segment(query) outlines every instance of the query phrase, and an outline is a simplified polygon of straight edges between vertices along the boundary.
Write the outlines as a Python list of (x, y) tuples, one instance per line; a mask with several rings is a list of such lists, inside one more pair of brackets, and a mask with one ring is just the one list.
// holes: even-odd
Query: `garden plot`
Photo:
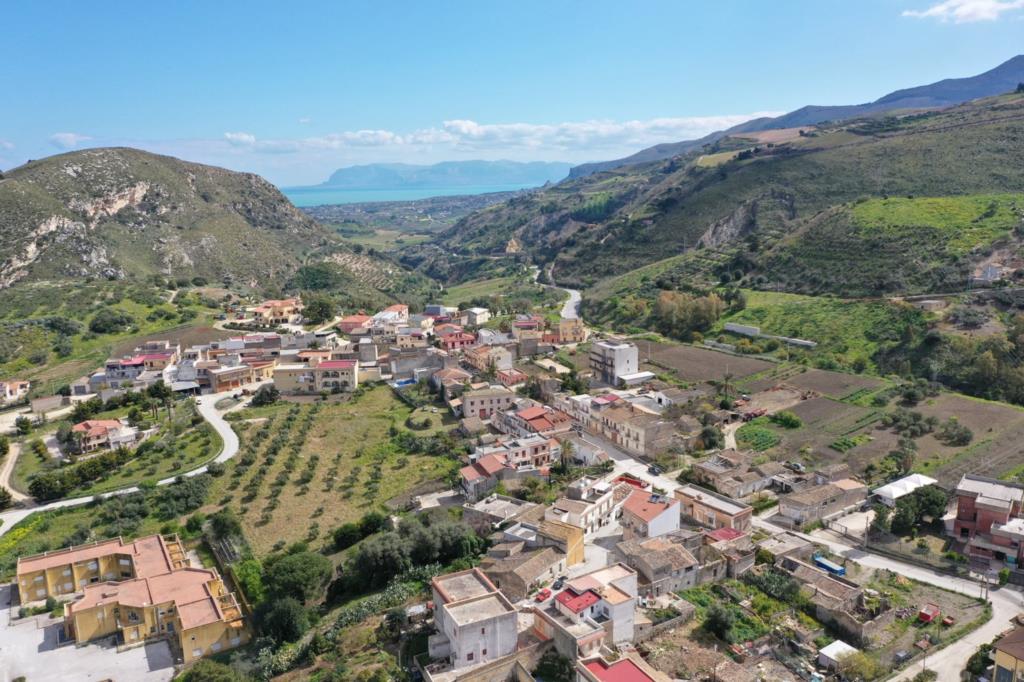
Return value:
[(735, 380), (766, 370), (773, 366), (771, 362), (749, 357), (735, 356), (720, 352), (692, 346), (638, 341), (641, 359), (649, 359), (653, 365), (674, 371), (679, 378), (685, 381), (696, 381), (709, 380), (720, 381), (729, 373)]
[(883, 380), (868, 376), (849, 374), (818, 369), (811, 369), (805, 372), (787, 378), (785, 382), (802, 390), (809, 390), (832, 398), (841, 399), (847, 398), (861, 392), (868, 392), (880, 389), (886, 384)]

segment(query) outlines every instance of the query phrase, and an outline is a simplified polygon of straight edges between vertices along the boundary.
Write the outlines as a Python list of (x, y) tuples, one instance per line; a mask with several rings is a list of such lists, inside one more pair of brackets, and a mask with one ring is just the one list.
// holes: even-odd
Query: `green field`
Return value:
[(875, 368), (874, 358), (877, 353), (898, 343), (905, 329), (924, 330), (927, 314), (908, 305), (886, 301), (848, 301), (826, 297), (814, 297), (790, 294), (745, 290), (747, 304), (745, 309), (722, 317), (715, 329), (721, 330), (726, 321), (760, 327), (761, 333), (805, 339), (817, 342), (817, 348), (808, 352), (813, 356), (830, 355), (840, 367), (865, 369)]
[(504, 294), (516, 284), (518, 278), (510, 276), (478, 280), (475, 280), (456, 285), (447, 289), (443, 297), (444, 304), (452, 305), (458, 305), (474, 299)]
[(963, 254), (978, 246), (988, 244), (1009, 234), (1021, 221), (1021, 212), (1024, 208), (1024, 194), (979, 194), (977, 195), (941, 197), (895, 197), (857, 202), (853, 209), (853, 217), (856, 224), (864, 229), (881, 231), (895, 237), (909, 231), (925, 231), (945, 240), (949, 251), (956, 254)]

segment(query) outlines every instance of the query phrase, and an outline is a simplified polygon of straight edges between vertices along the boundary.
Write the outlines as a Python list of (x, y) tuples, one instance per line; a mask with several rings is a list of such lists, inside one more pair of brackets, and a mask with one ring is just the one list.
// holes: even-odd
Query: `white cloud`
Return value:
[(82, 142), (93, 139), (89, 136), (71, 132), (59, 132), (54, 134), (49, 138), (51, 143), (58, 148), (67, 149), (71, 149), (77, 146)]
[(547, 124), (518, 123), (485, 124), (466, 119), (446, 120), (439, 126), (403, 133), (380, 129), (369, 129), (331, 133), (323, 136), (292, 139), (259, 139), (248, 133), (225, 133), (225, 137), (232, 145), (250, 148), (259, 152), (278, 154), (320, 150), (335, 150), (361, 148), (434, 148), (441, 146), (456, 150), (498, 153), (516, 149), (545, 149), (579, 153), (600, 151), (609, 148), (638, 147), (700, 137), (717, 130), (725, 129), (756, 117), (777, 115), (779, 112), (761, 112), (745, 115), (663, 118), (624, 121), (596, 120)]
[(922, 10), (906, 10), (901, 14), (906, 17), (925, 18), (934, 18), (943, 22), (966, 23), (998, 20), (1003, 13), (1024, 9), (1024, 0), (946, 0)]
[(0, 138), (0, 150), (10, 150), (14, 149), (15, 145), (9, 141)]
[(225, 132), (224, 137), (229, 143), (235, 146), (250, 146), (254, 145), (256, 141), (256, 137), (250, 133), (242, 132)]
[(298, 119), (298, 123), (303, 125), (311, 123), (312, 119), (309, 117), (302, 117)]

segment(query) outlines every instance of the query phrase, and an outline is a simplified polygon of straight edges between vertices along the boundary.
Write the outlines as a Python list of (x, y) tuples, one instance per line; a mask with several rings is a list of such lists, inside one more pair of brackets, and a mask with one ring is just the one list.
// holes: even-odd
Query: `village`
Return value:
[[(754, 381), (746, 394), (730, 385), (730, 366), (708, 381), (684, 381), (642, 356), (643, 342), (591, 332), (571, 309), (554, 319), (537, 314), (496, 315), (486, 308), (427, 305), (420, 314), (399, 303), (372, 314), (354, 313), (312, 328), (303, 321), (301, 298), (229, 307), (223, 317), (240, 335), (184, 348), (168, 339), (151, 339), (72, 384), (67, 394), (33, 399), (10, 426), (45, 423), (47, 414), (131, 404), (131, 394), (184, 398), (212, 394), (249, 400), (270, 390), (284, 401), (339, 401), (364, 387), (384, 385), (430, 420), (451, 420), (471, 447), (451, 487), (409, 498), (409, 511), (447, 509), (487, 540), (487, 550), (474, 567), (432, 578), (430, 602), (408, 607), (404, 636), (424, 643), (410, 664), (416, 675), (433, 681), (527, 679), (555, 658), (572, 668), (571, 679), (595, 681), (874, 679), (879, 670), (926, 674), (946, 651), (964, 665), (962, 638), (982, 627), (994, 634), (1006, 632), (981, 669), (1024, 670), (1024, 629), (1010, 620), (1020, 609), (1012, 585), (1024, 583), (1024, 485), (966, 473), (947, 491), (934, 478), (914, 472), (872, 487), (867, 477), (843, 461), (771, 460), (742, 438), (744, 425), (799, 421), (800, 408), (821, 399), (821, 392), (787, 379)], [(134, 582), (182, 582), (186, 603), (168, 586), (168, 610), (204, 609), (210, 613), (194, 622), (215, 649), (180, 645), (186, 661), (249, 641), (240, 610), (220, 576), (177, 559), (152, 570), (147, 555), (183, 554), (176, 537), (156, 537), (127, 552), (121, 540), (19, 560), (16, 580), (23, 603), (68, 595), (64, 635), (83, 643), (105, 631), (102, 611)], [(164, 427), (135, 411), (124, 417), (84, 418), (45, 442), (51, 457), (75, 463), (138, 446)], [(874, 530), (909, 503), (947, 536), (949, 578), (923, 579), (913, 569), (915, 553), (870, 548)], [(64, 584), (54, 571), (80, 573), (82, 566), (126, 554), (137, 563), (110, 594), (93, 594), (97, 567)], [(29, 382), (4, 382), (4, 402), (25, 403)], [(728, 355), (695, 347), (686, 363), (713, 366)], [(133, 622), (117, 623), (124, 641), (148, 638)], [(554, 473), (576, 473), (564, 486), (553, 486)], [(25, 491), (45, 502), (42, 485)]]

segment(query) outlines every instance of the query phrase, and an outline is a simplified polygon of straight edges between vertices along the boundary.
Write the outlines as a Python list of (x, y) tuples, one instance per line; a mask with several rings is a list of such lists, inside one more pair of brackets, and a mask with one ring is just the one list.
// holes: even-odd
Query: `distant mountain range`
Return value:
[(663, 160), (699, 149), (706, 144), (712, 144), (722, 138), (757, 131), (783, 129), (854, 118), (894, 110), (942, 108), (1011, 91), (1024, 80), (1024, 55), (1019, 55), (990, 70), (972, 77), (946, 79), (930, 84), (894, 91), (872, 102), (863, 104), (827, 106), (808, 105), (778, 117), (755, 119), (722, 131), (718, 131), (696, 140), (660, 144), (642, 150), (628, 157), (608, 161), (583, 164), (570, 169), (570, 177), (577, 178), (627, 165)]
[(471, 160), (443, 162), (431, 165), (392, 164), (382, 163), (345, 167), (334, 172), (327, 181), (315, 187), (324, 188), (363, 190), (426, 189), (447, 189), (463, 187), (540, 186), (548, 182), (559, 181), (567, 177), (572, 164), (561, 162), (528, 162)]

